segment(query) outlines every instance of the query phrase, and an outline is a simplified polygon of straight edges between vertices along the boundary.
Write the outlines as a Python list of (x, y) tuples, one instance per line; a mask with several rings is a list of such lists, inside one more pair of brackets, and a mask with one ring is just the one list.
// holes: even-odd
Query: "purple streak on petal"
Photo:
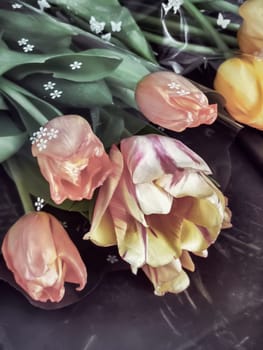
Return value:
[(196, 225), (197, 227), (200, 231), (205, 239), (209, 244), (213, 244), (214, 242), (215, 241), (211, 239), (209, 231), (207, 228), (197, 225)]

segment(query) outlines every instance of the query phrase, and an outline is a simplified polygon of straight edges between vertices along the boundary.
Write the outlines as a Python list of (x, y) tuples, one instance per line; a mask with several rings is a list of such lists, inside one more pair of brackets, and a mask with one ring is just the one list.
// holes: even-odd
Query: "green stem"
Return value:
[(17, 162), (14, 157), (13, 158), (9, 158), (6, 162), (12, 178), (15, 183), (18, 192), (20, 197), (23, 208), (25, 213), (28, 213), (34, 211), (34, 209), (30, 195), (25, 189), (23, 182), (21, 175), (20, 177), (21, 169), (17, 166)]
[[(133, 12), (133, 16), (136, 20), (141, 26), (149, 25), (156, 30), (157, 29), (162, 30), (162, 27), (160, 19), (152, 16), (147, 16), (143, 15)], [(211, 40), (211, 38), (210, 34), (203, 30), (199, 28), (195, 27), (191, 25), (187, 25), (187, 29), (190, 34), (190, 36), (194, 36), (199, 38), (202, 37), (206, 39)], [(165, 23), (170, 32), (174, 31), (177, 32), (181, 31), (181, 27), (180, 23), (170, 20), (165, 19)], [(223, 40), (223, 41), (232, 46), (237, 46), (237, 42), (236, 37), (231, 36), (226, 34), (220, 34), (222, 33), (218, 34), (220, 35)]]
[(214, 40), (218, 48), (221, 52), (228, 52), (229, 50), (228, 46), (227, 46), (221, 38), (219, 34), (211, 24), (201, 12), (197, 9), (195, 5), (190, 2), (190, 0), (185, 0), (183, 4), (183, 6), (200, 24), (205, 31), (207, 31)]
[(219, 54), (218, 50), (213, 49), (215, 48), (206, 47), (194, 44), (191, 44), (187, 43), (187, 44), (183, 43), (171, 38), (167, 37), (161, 37), (158, 35), (144, 31), (143, 31), (145, 38), (151, 42), (156, 44), (163, 45), (176, 48), (180, 50), (186, 47), (187, 52), (211, 55)]
[(192, 4), (197, 4), (197, 5), (201, 4), (202, 6), (202, 8), (211, 8), (218, 11), (226, 12), (230, 12), (234, 14), (238, 14), (239, 8), (239, 6), (232, 4), (224, 0), (190, 0)]

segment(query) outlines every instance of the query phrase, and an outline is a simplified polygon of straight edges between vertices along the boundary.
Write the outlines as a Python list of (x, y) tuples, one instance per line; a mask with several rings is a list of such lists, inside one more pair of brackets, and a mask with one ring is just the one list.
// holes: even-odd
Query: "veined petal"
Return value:
[(185, 220), (183, 222), (181, 233), (181, 248), (188, 251), (193, 252), (197, 252), (202, 251), (208, 247), (209, 247), (212, 242), (211, 239), (209, 232), (205, 229), (205, 233), (193, 223), (191, 221)]
[(181, 142), (169, 137), (152, 134), (131, 137), (121, 141), (121, 150), (126, 163), (133, 181), (135, 184), (142, 183), (151, 182), (159, 178), (165, 174), (173, 174), (180, 168), (190, 168), (210, 174), (211, 170), (201, 157), (196, 154)]
[(114, 227), (110, 212), (107, 209), (118, 184), (123, 170), (123, 161), (122, 156), (120, 152), (115, 145), (113, 145), (110, 152), (110, 158), (113, 163), (113, 172), (100, 189), (94, 210), (90, 231), (82, 238), (87, 239), (91, 239), (95, 243), (99, 245), (106, 246), (112, 245), (116, 243)]
[(138, 184), (135, 186), (136, 194), (137, 199), (140, 206), (145, 215), (156, 214), (168, 214), (171, 209), (173, 201), (173, 197), (168, 193), (161, 188), (157, 186), (152, 183), (146, 183), (142, 184)]
[(203, 197), (207, 197), (213, 195), (214, 193), (213, 187), (208, 183), (200, 173), (189, 170), (184, 172), (183, 176), (177, 182), (178, 176), (169, 175), (165, 175), (156, 181), (157, 185), (161, 187), (173, 196), (178, 198), (188, 196), (196, 197), (200, 198)]
[(179, 293), (183, 291), (188, 287), (190, 282), (188, 276), (182, 269), (179, 273), (174, 259), (173, 261), (166, 265), (155, 268), (148, 265), (143, 266), (143, 270), (144, 272), (152, 283), (155, 289), (154, 293), (159, 296), (161, 296), (168, 292), (175, 293)]

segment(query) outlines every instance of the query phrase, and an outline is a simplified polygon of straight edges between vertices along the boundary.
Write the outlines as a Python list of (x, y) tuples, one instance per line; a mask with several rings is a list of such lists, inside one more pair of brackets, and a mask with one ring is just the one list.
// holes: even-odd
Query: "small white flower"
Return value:
[(111, 37), (111, 33), (107, 33), (102, 35), (101, 34), (101, 38), (106, 41), (110, 41)]
[(57, 129), (51, 128), (47, 133), (48, 140), (56, 139), (58, 136), (59, 130)]
[(183, 89), (178, 89), (176, 92), (177, 95), (182, 96), (189, 95), (190, 93), (191, 92)]
[(60, 98), (63, 92), (64, 91), (58, 90), (53, 90), (55, 91), (50, 93), (50, 97), (53, 99)]
[(115, 256), (117, 255), (113, 255), (109, 254), (106, 259), (109, 263), (113, 264), (119, 261), (119, 259)]
[(22, 46), (27, 45), (27, 44), (29, 40), (25, 38), (21, 38), (21, 39), (17, 41), (19, 46)]
[(70, 66), (72, 70), (79, 69), (80, 69), (83, 63), (78, 61), (75, 61), (68, 66)]
[(35, 46), (30, 44), (28, 44), (24, 46), (23, 47), (24, 52), (28, 53), (26, 52), (32, 52)]
[(171, 89), (178, 89), (176, 90), (180, 89), (180, 84), (179, 84), (175, 82), (170, 82), (172, 83), (168, 83), (168, 87)]
[(43, 12), (45, 8), (49, 8), (51, 7), (49, 3), (45, 0), (38, 0), (37, 2), (39, 6), (41, 12)]
[(40, 152), (47, 148), (47, 144), (48, 140), (46, 139), (40, 138), (42, 139), (40, 139), (36, 141), (36, 145), (38, 149)]
[(116, 22), (112, 21), (110, 22), (111, 24), (112, 32), (120, 32), (121, 30), (122, 25), (122, 21)]
[(37, 197), (37, 199), (35, 203), (34, 204), (35, 207), (37, 211), (40, 211), (44, 206), (44, 202), (45, 202), (43, 198), (39, 197)]
[(97, 34), (101, 33), (104, 29), (106, 23), (105, 22), (101, 22), (97, 21), (95, 17), (93, 16), (92, 15), (89, 22), (91, 31)]
[(184, 2), (184, 0), (168, 0), (168, 3), (166, 4), (162, 3), (162, 6), (166, 16), (168, 12), (169, 12), (172, 8), (175, 15), (179, 9)]
[(68, 223), (66, 221), (62, 221), (61, 223), (64, 228), (68, 228)]
[(53, 90), (56, 84), (56, 83), (49, 81), (47, 83), (43, 84), (44, 89), (47, 90)]
[(223, 28), (224, 29), (226, 29), (228, 25), (229, 25), (231, 21), (230, 19), (226, 19), (224, 18), (222, 13), (220, 12), (218, 15), (217, 21), (217, 25)]
[(12, 3), (12, 8), (15, 9), (19, 9), (23, 7), (23, 5), (18, 3), (14, 3), (13, 5)]

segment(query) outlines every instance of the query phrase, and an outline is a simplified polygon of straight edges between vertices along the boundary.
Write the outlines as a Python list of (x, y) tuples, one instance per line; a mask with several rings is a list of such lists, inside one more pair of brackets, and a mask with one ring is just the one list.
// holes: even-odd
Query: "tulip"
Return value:
[(232, 58), (227, 60), (221, 64), (217, 72), (214, 84), (215, 89), (221, 94), (223, 95), (226, 101), (226, 107), (233, 118), (240, 122), (262, 130), (263, 130), (263, 102), (262, 98), (263, 84), (263, 60), (255, 57), (247, 57), (243, 56), (239, 58)]
[(102, 143), (93, 132), (88, 122), (83, 118), (77, 115), (68, 115), (55, 118), (50, 121), (36, 133), (32, 136), (32, 150), (33, 156), (37, 157), (38, 163), (42, 174), (49, 183), (50, 189), (51, 197), (56, 204), (60, 204), (66, 199), (76, 200), (91, 199), (96, 188), (101, 186), (112, 170), (112, 165)]
[(222, 227), (229, 225), (230, 220), (224, 196), (206, 175), (211, 173), (210, 169), (200, 157), (178, 140), (164, 136), (148, 134), (144, 136), (134, 136), (121, 140), (120, 151), (114, 145), (109, 153), (114, 165), (113, 172), (100, 189), (92, 218), (90, 232), (85, 235), (83, 239), (90, 239), (96, 244), (103, 246), (117, 245), (121, 257), (130, 264), (133, 272), (142, 267), (153, 283), (157, 294), (163, 294), (168, 291), (179, 292), (188, 286), (188, 278), (184, 273), (175, 269), (179, 260), (182, 266), (190, 270), (195, 268), (188, 252), (203, 256), (205, 251), (216, 239)]
[(247, 0), (241, 5), (239, 9), (239, 13), (243, 19), (243, 21), (238, 31), (237, 37), (239, 46), (242, 52), (245, 53), (259, 56), (263, 56), (263, 34), (262, 29), (263, 7), (263, 0)]
[(20, 218), (10, 229), (5, 236), (2, 245), (2, 251), (7, 267), (11, 270), (18, 285), (29, 294), (31, 298), (37, 301), (45, 302), (49, 300), (52, 302), (58, 302), (63, 298), (65, 291), (64, 282), (80, 284), (77, 290), (81, 290), (85, 287), (87, 280), (87, 271), (77, 249), (58, 220), (53, 216), (44, 212), (32, 212)]
[(217, 104), (209, 105), (207, 97), (195, 86), (187, 79), (173, 72), (162, 71), (153, 73), (148, 75), (139, 82), (136, 88), (135, 95), (136, 101), (139, 109), (146, 118), (155, 124), (168, 129), (179, 132), (184, 130), (189, 127), (191, 128), (196, 127), (202, 124), (212, 124), (215, 120), (217, 116)]

